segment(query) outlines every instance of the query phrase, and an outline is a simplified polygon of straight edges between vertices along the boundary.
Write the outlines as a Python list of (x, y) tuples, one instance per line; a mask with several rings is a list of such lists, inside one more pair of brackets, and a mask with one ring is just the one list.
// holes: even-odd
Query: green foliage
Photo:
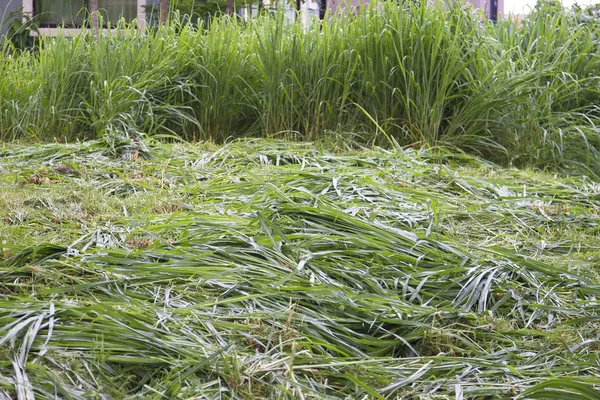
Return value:
[[(56, 137), (71, 140), (85, 137), (108, 138), (107, 143), (126, 143), (131, 137), (175, 135), (187, 140), (210, 140), (221, 142), (240, 136), (264, 137), (283, 136), (315, 141), (334, 132), (368, 145), (450, 147), (476, 153), (494, 161), (523, 166), (562, 169), (594, 174), (599, 170), (599, 67), (598, 25), (584, 24), (574, 13), (542, 4), (520, 25), (505, 20), (497, 25), (482, 23), (469, 7), (402, 2), (371, 6), (354, 15), (343, 15), (322, 21), (318, 29), (308, 29), (286, 22), (283, 16), (265, 16), (246, 22), (221, 16), (194, 26), (174, 17), (168, 26), (149, 29), (143, 37), (121, 26), (115, 35), (104, 35), (97, 42), (84, 35), (74, 38), (47, 38), (39, 42), (36, 56), (26, 54), (0, 60), (0, 139), (5, 140), (51, 140)], [(198, 5), (183, 1), (179, 6), (190, 12)]]
[(27, 14), (23, 12), (22, 8), (5, 15), (1, 15), (3, 24), (2, 27), (7, 24), (7, 33), (2, 39), (3, 49), (4, 53), (15, 50), (20, 51), (30, 49), (37, 45), (36, 38), (32, 36), (32, 32), (39, 33), (36, 21)]
[[(179, 21), (181, 23), (191, 23), (197, 27), (200, 21), (204, 23), (210, 22), (211, 17), (221, 14), (226, 9), (226, 0), (170, 0), (169, 4), (170, 14), (170, 19)], [(147, 11), (150, 15), (151, 24), (158, 24), (159, 8), (158, 6), (146, 6)]]
[(571, 11), (575, 16), (580, 23), (587, 25), (590, 29), (590, 33), (595, 35), (595, 39), (598, 40), (597, 32), (599, 31), (600, 19), (600, 4), (595, 4), (584, 7), (583, 8), (577, 4), (572, 7)]
[[(170, 15), (170, 19), (174, 19), (184, 24), (190, 23), (197, 27), (203, 24), (209, 24), (213, 17), (221, 15), (225, 12), (227, 0), (170, 0), (169, 7), (171, 11)], [(148, 6), (147, 9), (154, 24), (158, 23), (158, 18), (159, 10), (158, 6)], [(262, 3), (256, 0), (238, 0), (236, 7), (247, 6), (258, 3), (262, 7)]]
[(560, 0), (538, 0), (533, 10), (533, 11), (537, 13), (541, 12), (544, 13), (548, 12), (552, 13), (556, 12), (560, 13), (564, 10), (562, 4)]
[(170, 6), (172, 10), (175, 10), (182, 15), (189, 16), (191, 21), (195, 21), (199, 18), (204, 19), (209, 15), (217, 15), (226, 9), (226, 0), (171, 0)]

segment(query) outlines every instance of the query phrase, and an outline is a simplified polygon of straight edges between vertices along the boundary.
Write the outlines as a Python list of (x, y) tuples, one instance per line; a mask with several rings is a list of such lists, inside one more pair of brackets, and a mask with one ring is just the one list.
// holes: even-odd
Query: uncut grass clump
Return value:
[(182, 23), (179, 15), (165, 26), (147, 28), (143, 34), (134, 25), (119, 24), (114, 34), (101, 35), (96, 41), (84, 31), (76, 37), (43, 38), (32, 51), (7, 50), (2, 62), (0, 136), (4, 140), (46, 141), (100, 138), (115, 149), (134, 136), (224, 142), (231, 138), (282, 136), (311, 141), (340, 136), (362, 145), (451, 147), (475, 153), (497, 162), (595, 172), (598, 161), (598, 24), (585, 23), (569, 11), (541, 6), (520, 24), (507, 20), (495, 25), (484, 20), (471, 6), (407, 2), (374, 4), (353, 13), (331, 16), (306, 28), (279, 15), (264, 15), (248, 21), (223, 16), (195, 25)]
[(515, 73), (530, 74), (530, 82), (519, 90), (524, 96), (523, 101), (514, 104), (516, 110), (512, 120), (517, 123), (516, 129), (497, 139), (507, 145), (513, 162), (518, 165), (545, 165), (558, 164), (598, 169), (598, 105), (600, 100), (598, 88), (600, 59), (598, 55), (599, 45), (597, 24), (584, 24), (574, 12), (542, 2), (519, 26), (509, 23), (501, 24), (497, 30), (504, 51), (510, 54)]
[(493, 65), (499, 61), (494, 58), (494, 50), (485, 36), (476, 16), (469, 10), (457, 6), (449, 10), (440, 4), (429, 6), (423, 4), (419, 6), (404, 5), (394, 12), (372, 10), (360, 16), (355, 23), (346, 23), (347, 31), (343, 34), (349, 38), (357, 66), (357, 76), (352, 94), (356, 112), (364, 113), (366, 125), (402, 144), (435, 146), (442, 143), (468, 146), (479, 141), (479, 147), (484, 144), (495, 120), (494, 113), (500, 107), (494, 107), (495, 102), (507, 100), (487, 92), (491, 86), (489, 80), (495, 78)]

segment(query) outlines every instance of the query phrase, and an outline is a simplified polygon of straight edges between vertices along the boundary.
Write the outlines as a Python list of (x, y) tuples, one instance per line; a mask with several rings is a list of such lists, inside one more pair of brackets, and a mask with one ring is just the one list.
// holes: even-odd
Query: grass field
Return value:
[(244, 139), (224, 146), (156, 144), (116, 155), (101, 142), (31, 146), (7, 145), (0, 149), (0, 233), (2, 252), (0, 267), (0, 399), (384, 399), (459, 399), (524, 398), (597, 399), (600, 385), (599, 346), (600, 185), (584, 177), (566, 177), (534, 171), (501, 168), (459, 153), (377, 149), (351, 150), (306, 143)]
[(26, 50), (3, 41), (0, 68), (0, 400), (91, 399), (593, 399), (600, 399), (600, 183), (600, 24), (594, 16), (560, 10), (548, 3), (520, 22), (486, 23), (472, 8), (399, 1), (324, 20), (317, 29), (306, 29), (269, 14), (248, 22), (222, 17), (194, 26), (172, 22), (140, 32), (122, 23), (113, 35), (42, 39)]

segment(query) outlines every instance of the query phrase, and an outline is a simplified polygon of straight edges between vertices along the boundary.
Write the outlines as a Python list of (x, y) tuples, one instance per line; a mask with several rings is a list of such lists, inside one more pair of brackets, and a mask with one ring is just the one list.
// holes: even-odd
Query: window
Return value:
[[(54, 35), (59, 32), (58, 27), (63, 32), (67, 34), (78, 31), (87, 19), (90, 0), (23, 0), (23, 7), (24, 11), (35, 17), (39, 23), (40, 33)], [(145, 20), (144, 6), (146, 5), (146, 0), (98, 0), (98, 5), (104, 26), (116, 24), (122, 18), (129, 22), (136, 19), (141, 23)]]
[(73, 27), (80, 26), (83, 24), (85, 16), (83, 11), (86, 5), (84, 0), (75, 0), (71, 1), (67, 0), (35, 0), (34, 3), (33, 14), (38, 22), (40, 27), (56, 27), (63, 24), (67, 27)]

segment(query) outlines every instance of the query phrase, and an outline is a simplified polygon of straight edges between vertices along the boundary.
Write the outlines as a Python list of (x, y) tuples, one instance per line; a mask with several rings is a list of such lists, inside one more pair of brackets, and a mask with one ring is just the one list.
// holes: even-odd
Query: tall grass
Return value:
[(33, 51), (17, 52), (5, 43), (4, 56), (0, 61), (0, 140), (71, 140), (88, 137), (105, 138), (113, 145), (132, 136), (176, 135), (186, 140), (210, 140), (221, 142), (233, 137), (285, 135), (311, 141), (335, 132), (372, 145), (451, 146), (474, 152), (493, 160), (521, 165), (574, 167), (592, 170), (598, 165), (598, 45), (596, 24), (582, 24), (567, 11), (559, 12), (541, 7), (520, 25), (506, 21), (496, 25), (484, 22), (470, 7), (403, 3), (374, 4), (355, 15), (343, 15), (323, 21), (319, 28), (309, 29), (285, 22), (283, 16), (266, 16), (247, 22), (224, 18), (196, 27), (176, 22), (138, 35), (122, 28), (95, 41), (84, 33), (74, 38), (44, 38)]
[(512, 145), (506, 140), (513, 158), (521, 164), (538, 163), (542, 164), (557, 163), (579, 159), (584, 163), (596, 157), (600, 142), (598, 135), (599, 73), (600, 59), (598, 55), (599, 46), (597, 27), (592, 24), (581, 24), (577, 16), (569, 12), (557, 13), (555, 8), (548, 7), (536, 10), (519, 29), (509, 24), (503, 25), (499, 30), (503, 50), (511, 56), (514, 68), (522, 74), (528, 73), (532, 74), (529, 86), (522, 89), (528, 92), (527, 101), (514, 105), (519, 109), (515, 120), (522, 128), (513, 133)]

